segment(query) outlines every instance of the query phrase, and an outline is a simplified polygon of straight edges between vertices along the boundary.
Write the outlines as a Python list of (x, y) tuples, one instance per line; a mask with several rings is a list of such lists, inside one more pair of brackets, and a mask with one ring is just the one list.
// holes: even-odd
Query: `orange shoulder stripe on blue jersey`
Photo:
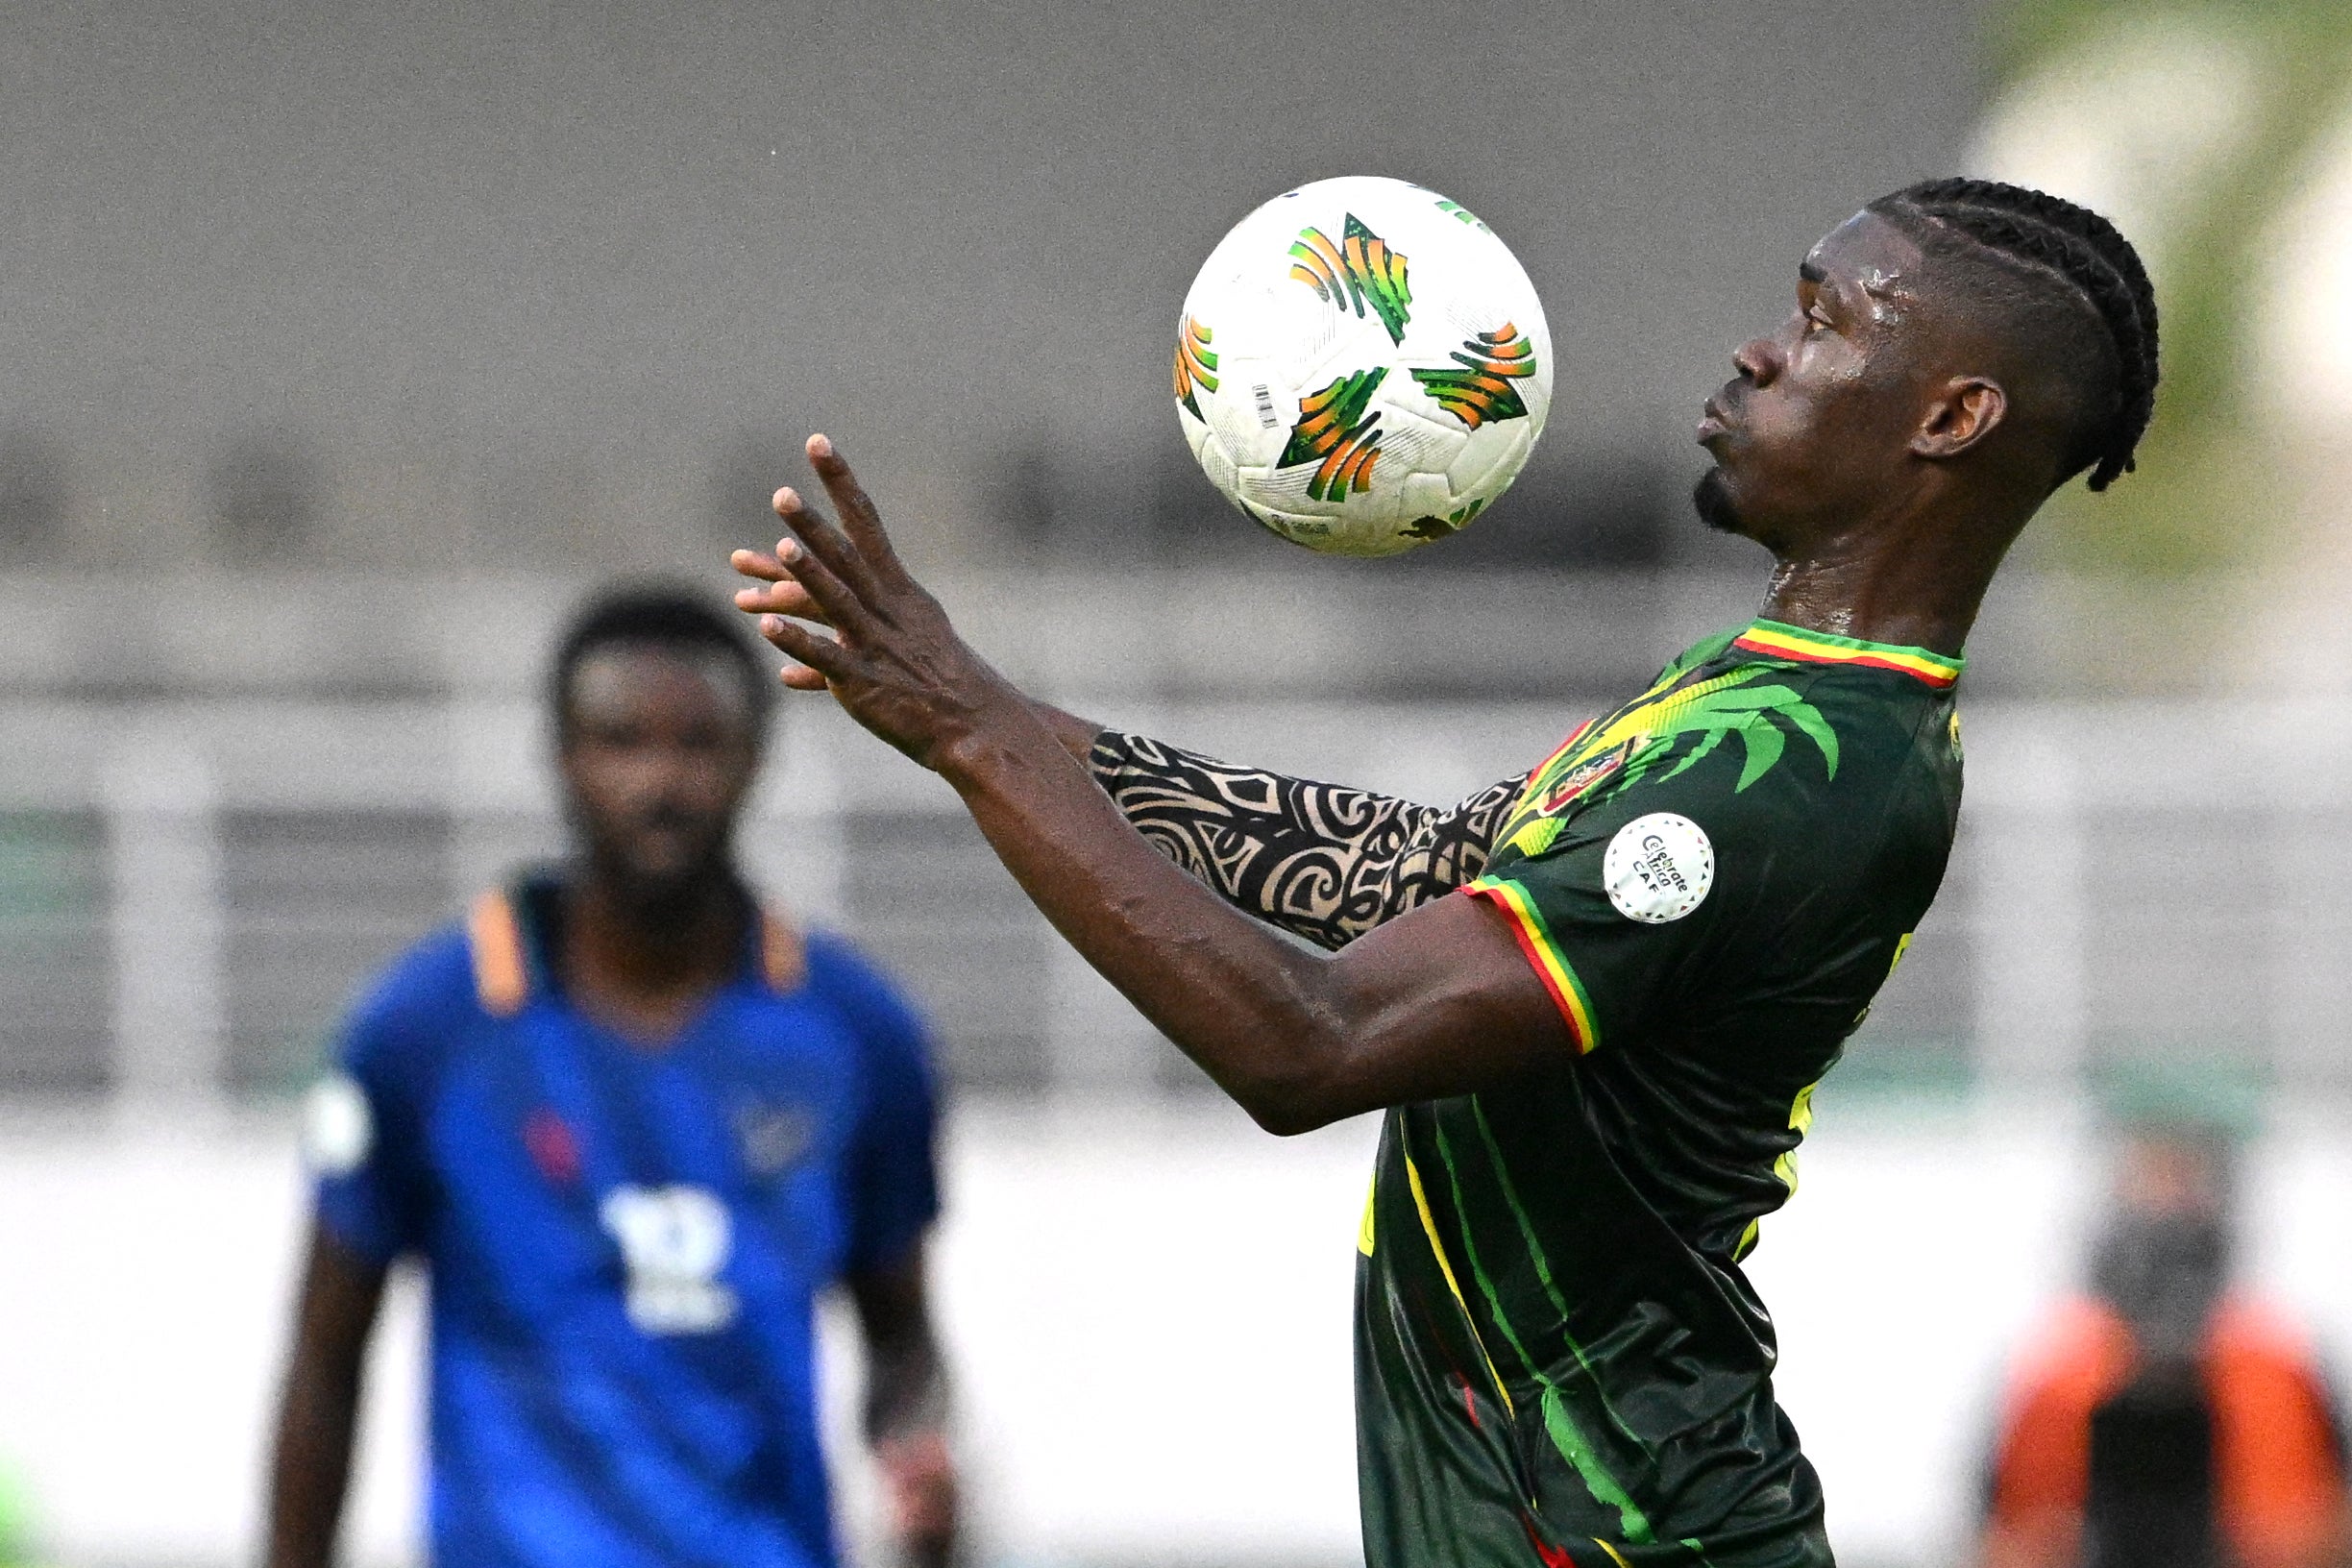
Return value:
[(764, 976), (771, 989), (780, 994), (796, 990), (806, 978), (805, 946), (798, 932), (781, 917), (772, 911), (762, 913), (762, 965)]
[(1964, 659), (1908, 646), (1878, 644), (1809, 630), (1760, 619), (1734, 639), (1733, 648), (1803, 662), (1846, 664), (1891, 670), (1907, 674), (1935, 689), (1948, 689), (1955, 683), (1964, 667)]
[(492, 889), (477, 898), (468, 916), (468, 929), (478, 998), (484, 1010), (495, 1017), (509, 1017), (520, 1012), (528, 995), (528, 969), (521, 925), (507, 893)]
[[(529, 969), (522, 925), (507, 892), (493, 889), (480, 894), (471, 908), (467, 923), (478, 999), (486, 1012), (502, 1018), (520, 1013), (529, 993)], [(806, 979), (806, 951), (801, 936), (790, 922), (772, 911), (761, 912), (760, 957), (762, 976), (771, 989), (781, 994), (796, 990)]]

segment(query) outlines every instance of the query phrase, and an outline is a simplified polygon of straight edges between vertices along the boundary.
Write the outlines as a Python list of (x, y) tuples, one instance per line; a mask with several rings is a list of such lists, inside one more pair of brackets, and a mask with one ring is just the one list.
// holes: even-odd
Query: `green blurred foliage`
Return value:
[(2028, 538), (2039, 560), (2070, 567), (2182, 576), (2257, 564), (2283, 536), (2291, 499), (2280, 481), (2278, 448), (2248, 399), (2247, 330), (2273, 218), (2303, 178), (2312, 147), (2352, 105), (2352, 4), (2344, 0), (2197, 0), (2193, 3), (2149, 4), (2133, 0), (2008, 0), (1991, 12), (1990, 55), (1998, 82), (2014, 81), (2055, 57), (2102, 48), (2125, 29), (2175, 18), (2190, 27), (2223, 30), (2255, 45), (2266, 77), (2252, 133), (2206, 188), (2180, 229), (2167, 235), (2158, 301), (2162, 329), (2162, 381), (2153, 422), (2139, 451), (2137, 471), (2097, 496), (2076, 483), (2061, 493)]
[(9, 1466), (0, 1461), (0, 1568), (29, 1568), (36, 1562), (32, 1512), (25, 1487)]

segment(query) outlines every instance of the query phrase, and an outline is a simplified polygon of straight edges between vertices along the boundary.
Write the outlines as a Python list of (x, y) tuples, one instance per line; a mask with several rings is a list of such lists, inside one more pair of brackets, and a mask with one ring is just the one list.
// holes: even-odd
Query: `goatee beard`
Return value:
[(1722, 469), (1718, 467), (1708, 470), (1695, 484), (1692, 499), (1694, 507), (1701, 522), (1709, 529), (1727, 534), (1745, 537), (1746, 531)]

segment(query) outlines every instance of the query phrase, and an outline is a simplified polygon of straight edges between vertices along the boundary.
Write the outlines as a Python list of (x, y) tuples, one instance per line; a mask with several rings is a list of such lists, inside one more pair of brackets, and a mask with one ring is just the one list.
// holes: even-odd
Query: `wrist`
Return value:
[(962, 795), (991, 786), (1011, 772), (1028, 771), (1041, 759), (1066, 758), (1069, 753), (1047, 721), (1017, 693), (976, 708), (966, 723), (941, 740), (927, 760), (931, 768)]

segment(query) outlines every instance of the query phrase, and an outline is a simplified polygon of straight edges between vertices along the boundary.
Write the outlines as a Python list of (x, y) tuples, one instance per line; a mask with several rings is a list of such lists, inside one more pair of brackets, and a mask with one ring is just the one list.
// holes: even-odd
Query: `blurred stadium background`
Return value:
[[(1886, 8), (1860, 0), (1433, 9), (1048, 4), (300, 6), (270, 0), (7, 6), (0, 20), (0, 1511), (43, 1562), (218, 1565), (249, 1556), (300, 1194), (288, 1112), (361, 977), (491, 877), (556, 842), (534, 690), (552, 625), (595, 580), (658, 572), (724, 588), (722, 550), (770, 534), (762, 503), (813, 427), (839, 437), (948, 604), (1018, 677), (1076, 708), (1216, 750), (1439, 798), (1516, 770), (1699, 632), (1750, 612), (1758, 560), (1688, 521), (1689, 425), (1737, 342), (1777, 320), (1803, 246), (1872, 194), (1954, 167), (2039, 183), (2111, 211), (2146, 250), (2167, 314), (2167, 390), (2138, 477), (2050, 509), (1972, 645), (1968, 822), (1943, 900), (1820, 1106), (1805, 1188), (1756, 1260), (1788, 1353), (1783, 1394), (1827, 1480), (1840, 1552), (1862, 1566), (1961, 1561), (1994, 1376), (2019, 1324), (2071, 1276), (2106, 1105), (2172, 1094), (2254, 1134), (2251, 1264), (2352, 1359), (2352, 1268), (2343, 1246), (2352, 1001), (2352, 12), (2319, 0)], [(751, 858), (781, 900), (872, 943), (929, 1003), (957, 1095), (943, 1277), (990, 1564), (1338, 1566), (1354, 1552), (1345, 1304), (1369, 1128), (1265, 1141), (1052, 940), (939, 788), (813, 703), (783, 716)], [(1181, 449), (1164, 382), (1175, 302), (1216, 235), (1262, 198), (1311, 177), (1360, 170), (1415, 178), (1488, 217), (1545, 291), (1561, 364), (1552, 430), (1512, 501), (1445, 548), (1368, 568), (1310, 558), (1224, 513)], [(354, 1556), (413, 1559), (414, 1303), (381, 1355)]]

